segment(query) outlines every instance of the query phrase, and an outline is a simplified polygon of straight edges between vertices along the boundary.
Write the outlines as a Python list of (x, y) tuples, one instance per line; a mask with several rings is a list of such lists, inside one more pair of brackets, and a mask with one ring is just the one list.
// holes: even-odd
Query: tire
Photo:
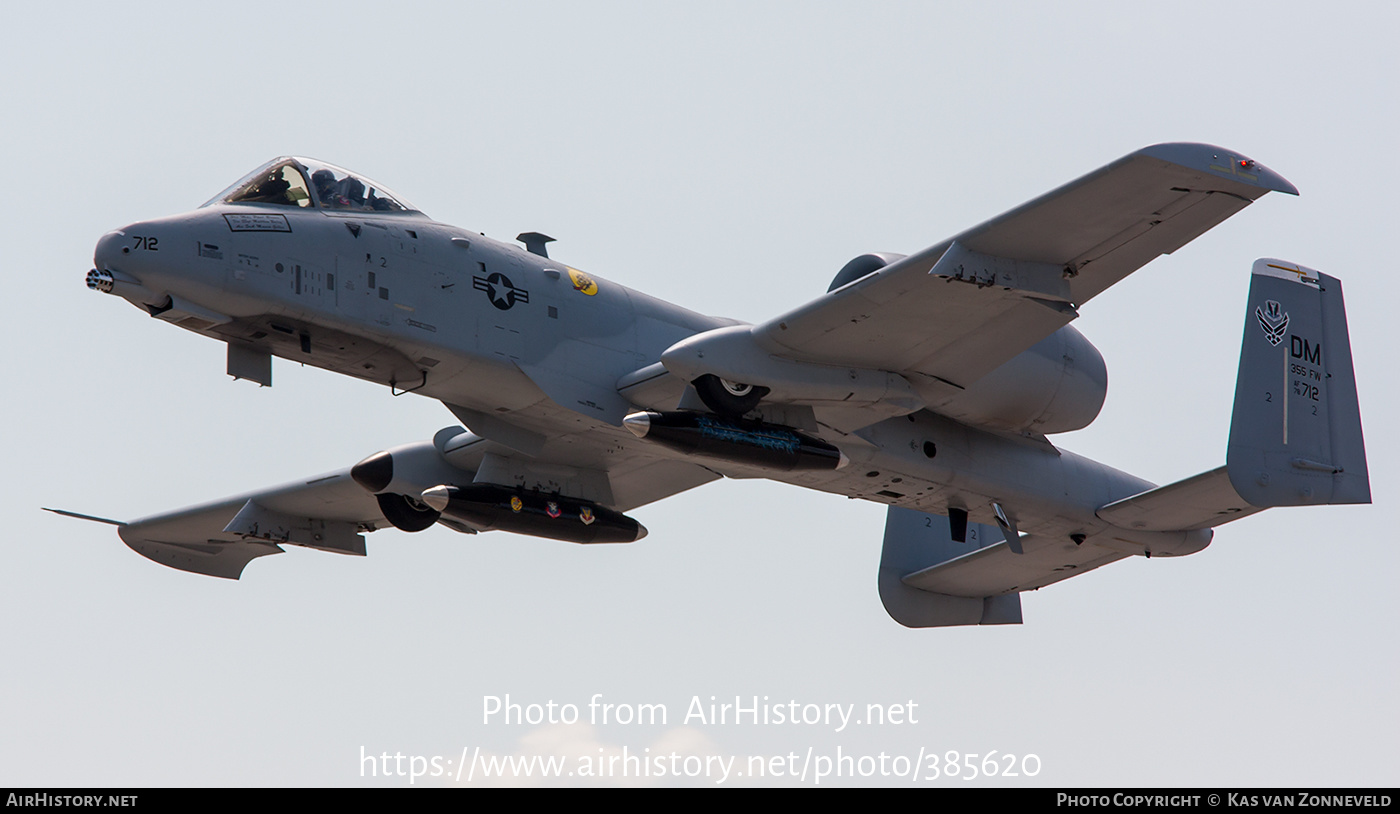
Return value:
[(707, 373), (695, 380), (693, 384), (699, 397), (704, 404), (717, 414), (725, 418), (737, 419), (755, 408), (764, 396), (770, 392), (769, 388), (731, 382)]
[(376, 496), (379, 507), (387, 520), (397, 529), (408, 532), (417, 532), (425, 530), (437, 522), (442, 514), (409, 496), (392, 493), (383, 493)]

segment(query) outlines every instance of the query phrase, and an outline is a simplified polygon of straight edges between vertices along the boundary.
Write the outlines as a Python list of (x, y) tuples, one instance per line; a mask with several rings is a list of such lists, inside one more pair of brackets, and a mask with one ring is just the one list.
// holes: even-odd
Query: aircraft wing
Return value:
[(387, 524), (374, 496), (352, 480), (348, 467), (326, 475), (120, 524), (117, 533), (131, 549), (154, 561), (181, 570), (237, 580), (246, 564), (257, 557), (282, 553), (282, 543), (363, 556), (366, 551), (361, 533)]
[[(120, 538), (136, 553), (174, 569), (237, 580), (248, 563), (259, 557), (282, 553), (286, 544), (363, 557), (367, 553), (363, 533), (397, 525), (387, 517), (379, 496), (354, 479), (351, 466), (322, 475), (127, 522), (50, 509), (65, 516), (116, 524)], [(386, 496), (417, 498), (423, 490), (439, 484), (470, 484), (480, 472), (493, 482), (525, 485), (529, 477), (553, 477), (552, 488), (566, 495), (594, 500), (617, 511), (626, 511), (720, 478), (718, 473), (693, 463), (637, 454), (611, 454), (599, 469), (587, 469), (565, 463), (559, 449), (543, 445), (539, 457), (519, 458), (509, 445), (452, 427), (439, 432), (433, 440), (404, 445), (366, 459), (388, 458), (384, 488), (376, 490)], [(472, 526), (434, 513), (418, 530), (438, 522), (463, 533), (477, 533)]]
[(753, 327), (754, 338), (782, 358), (827, 365), (899, 372), (935, 407), (940, 393), (950, 397), (1074, 319), (1080, 305), (1161, 254), (1173, 252), (1271, 190), (1298, 194), (1283, 177), (1232, 151), (1204, 144), (1172, 143), (1142, 149), (942, 243), (873, 271), (807, 304)]

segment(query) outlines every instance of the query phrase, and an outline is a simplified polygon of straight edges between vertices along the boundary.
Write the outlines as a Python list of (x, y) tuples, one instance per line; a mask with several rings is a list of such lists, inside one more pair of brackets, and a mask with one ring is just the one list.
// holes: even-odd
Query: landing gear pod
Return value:
[(428, 529), (440, 519), (440, 512), (410, 496), (392, 493), (381, 493), (375, 495), (380, 510), (388, 521), (397, 529), (408, 532), (418, 532)]
[(733, 419), (737, 419), (757, 407), (762, 398), (770, 392), (769, 388), (741, 383), (732, 382), (711, 374), (706, 374), (698, 378), (692, 383), (699, 397), (705, 405), (718, 414)]
[(423, 502), (447, 517), (463, 521), (481, 530), (499, 530), (578, 543), (619, 543), (636, 541), (646, 536), (647, 530), (634, 519), (589, 501), (490, 484), (474, 484), (463, 487), (442, 485), (423, 491)]

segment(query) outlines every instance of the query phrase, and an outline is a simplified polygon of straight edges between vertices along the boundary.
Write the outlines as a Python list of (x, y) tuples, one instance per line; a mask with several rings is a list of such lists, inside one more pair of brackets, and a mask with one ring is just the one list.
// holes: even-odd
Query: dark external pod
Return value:
[(731, 420), (715, 415), (691, 411), (660, 412), (644, 411), (626, 416), (623, 421), (625, 427), (638, 437), (684, 453), (781, 471), (833, 470), (842, 468), (849, 461), (838, 448), (826, 442), (788, 428), (751, 420)]
[(590, 501), (491, 484), (473, 484), (466, 486), (439, 485), (422, 492), (422, 501), (448, 517), (463, 521), (481, 530), (498, 530), (577, 543), (608, 543), (633, 542), (646, 536), (647, 530), (634, 519)]

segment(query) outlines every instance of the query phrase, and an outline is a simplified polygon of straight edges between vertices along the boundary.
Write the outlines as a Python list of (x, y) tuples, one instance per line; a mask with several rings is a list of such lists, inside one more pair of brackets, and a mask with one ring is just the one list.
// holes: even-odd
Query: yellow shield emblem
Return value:
[(589, 296), (597, 295), (598, 290), (598, 285), (591, 277), (584, 273), (572, 268), (568, 268), (570, 278), (575, 289)]

